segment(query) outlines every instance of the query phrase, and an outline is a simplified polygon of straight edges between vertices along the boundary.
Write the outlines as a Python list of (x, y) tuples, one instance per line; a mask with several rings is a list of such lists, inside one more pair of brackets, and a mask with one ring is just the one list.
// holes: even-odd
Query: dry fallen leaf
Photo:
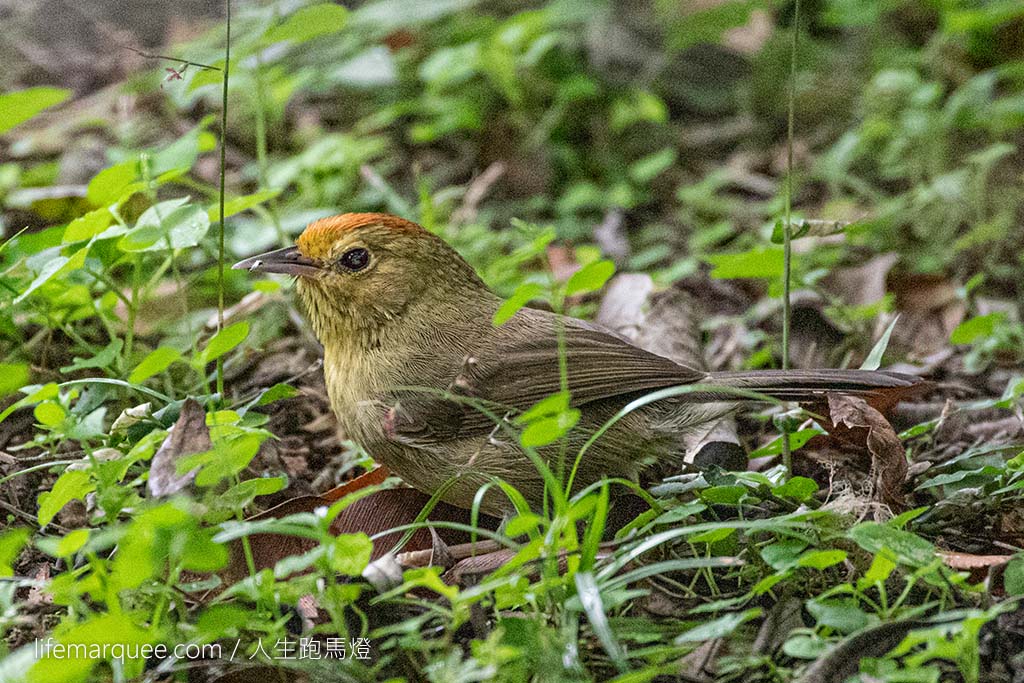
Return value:
[(829, 412), (833, 425), (848, 428), (856, 434), (863, 433), (867, 449), (871, 453), (876, 486), (876, 498), (894, 510), (905, 509), (903, 486), (907, 476), (908, 466), (903, 446), (893, 427), (880, 412), (860, 397), (829, 393), (828, 398)]
[(207, 451), (212, 447), (204, 409), (195, 400), (190, 398), (183, 403), (179, 417), (151, 462), (148, 483), (148, 490), (153, 497), (167, 497), (183, 489), (194, 480), (198, 468), (184, 474), (177, 473), (177, 463), (182, 457)]

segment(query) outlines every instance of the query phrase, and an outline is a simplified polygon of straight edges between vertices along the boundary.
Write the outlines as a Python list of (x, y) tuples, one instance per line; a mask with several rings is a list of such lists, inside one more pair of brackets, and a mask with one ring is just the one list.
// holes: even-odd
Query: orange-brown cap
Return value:
[(385, 231), (393, 231), (397, 234), (405, 234), (426, 232), (423, 228), (415, 223), (392, 215), (380, 213), (348, 213), (335, 216), (322, 218), (311, 223), (300, 236), (297, 241), (298, 247), (302, 254), (313, 259), (321, 258), (326, 255), (341, 236), (347, 233), (371, 227)]

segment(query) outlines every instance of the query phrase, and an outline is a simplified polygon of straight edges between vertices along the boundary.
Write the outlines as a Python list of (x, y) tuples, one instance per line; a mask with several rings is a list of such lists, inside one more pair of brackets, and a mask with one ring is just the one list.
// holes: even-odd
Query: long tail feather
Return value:
[(899, 394), (910, 393), (923, 383), (919, 378), (907, 374), (881, 371), (823, 369), (800, 369), (796, 370), (771, 370), (711, 373), (709, 383), (728, 387), (748, 389), (780, 399), (799, 401), (813, 400), (828, 392), (862, 395)]

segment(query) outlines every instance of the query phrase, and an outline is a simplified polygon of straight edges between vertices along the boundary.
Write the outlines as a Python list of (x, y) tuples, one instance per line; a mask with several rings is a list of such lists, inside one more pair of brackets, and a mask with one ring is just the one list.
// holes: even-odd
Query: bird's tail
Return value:
[(822, 398), (826, 393), (836, 393), (860, 395), (869, 398), (874, 396), (898, 399), (917, 390), (924, 383), (919, 378), (906, 374), (883, 371), (825, 369), (796, 369), (792, 370), (769, 370), (711, 373), (708, 379), (709, 384), (732, 388), (749, 390), (783, 400), (794, 401), (811, 401)]

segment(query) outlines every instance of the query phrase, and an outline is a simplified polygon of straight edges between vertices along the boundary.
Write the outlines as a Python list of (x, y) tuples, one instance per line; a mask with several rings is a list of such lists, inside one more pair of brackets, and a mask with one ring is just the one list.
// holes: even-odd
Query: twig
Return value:
[[(119, 45), (120, 49), (125, 49), (133, 52), (147, 59), (157, 59), (171, 61), (187, 66), (193, 66), (203, 69), (221, 71), (222, 69), (216, 66), (195, 62), (188, 60), (171, 56), (154, 53), (148, 53), (128, 45)], [(227, 63), (224, 70), (227, 71)]]

